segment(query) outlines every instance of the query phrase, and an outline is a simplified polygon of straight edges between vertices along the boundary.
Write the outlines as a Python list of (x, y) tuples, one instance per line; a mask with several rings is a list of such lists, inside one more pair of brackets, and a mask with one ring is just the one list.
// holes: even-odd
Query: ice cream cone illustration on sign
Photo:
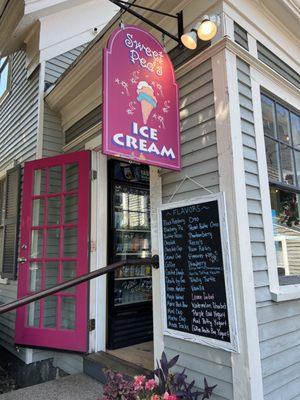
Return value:
[(141, 103), (141, 107), (143, 119), (143, 122), (146, 126), (149, 117), (152, 111), (157, 105), (157, 100), (155, 96), (154, 95), (154, 91), (152, 87), (145, 81), (141, 81), (138, 83), (137, 90), (138, 95), (137, 100)]

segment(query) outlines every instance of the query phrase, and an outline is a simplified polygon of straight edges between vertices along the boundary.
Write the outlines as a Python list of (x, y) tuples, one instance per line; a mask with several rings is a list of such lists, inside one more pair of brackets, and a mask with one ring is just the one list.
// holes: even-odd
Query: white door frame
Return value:
[[(91, 168), (92, 172), (91, 189), (91, 216), (90, 259), (90, 271), (101, 268), (107, 265), (107, 214), (108, 210), (107, 201), (107, 157), (101, 153), (101, 138), (100, 135), (86, 143), (85, 148), (92, 150), (92, 159)], [(107, 274), (90, 281), (90, 319), (95, 319), (95, 329), (89, 333), (89, 352), (106, 351), (107, 319)]]

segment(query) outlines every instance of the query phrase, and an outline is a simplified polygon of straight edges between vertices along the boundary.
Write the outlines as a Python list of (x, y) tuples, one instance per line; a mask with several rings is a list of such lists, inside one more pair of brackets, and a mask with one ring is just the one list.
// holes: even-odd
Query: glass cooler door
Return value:
[[(150, 226), (150, 205), (149, 192), (146, 188), (117, 183), (113, 183), (112, 201), (113, 211), (114, 249), (115, 261), (130, 259), (151, 257)], [(151, 264), (148, 265), (131, 265), (125, 266), (115, 272), (114, 281), (114, 305), (117, 306), (152, 301), (152, 289)]]

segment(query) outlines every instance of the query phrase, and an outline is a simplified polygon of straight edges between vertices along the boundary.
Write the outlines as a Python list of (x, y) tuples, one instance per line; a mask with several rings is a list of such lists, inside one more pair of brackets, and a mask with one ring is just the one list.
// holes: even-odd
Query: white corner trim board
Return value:
[[(158, 210), (159, 232), (159, 246), (160, 262), (162, 310), (163, 322), (163, 333), (165, 335), (233, 352), (239, 351), (236, 317), (236, 312), (232, 279), (230, 248), (228, 238), (227, 222), (225, 202), (225, 193), (215, 193), (209, 195), (198, 197), (188, 200), (170, 203), (162, 205)], [(176, 300), (170, 300), (170, 285), (167, 294), (166, 289), (167, 289), (166, 280), (170, 279), (166, 271), (165, 260), (167, 256), (162, 225), (167, 223), (163, 214), (164, 211), (169, 210), (169, 215), (180, 212), (176, 209), (180, 210), (181, 215), (187, 215), (192, 210), (196, 210), (195, 215), (187, 217), (188, 226), (185, 222), (185, 228), (191, 229), (191, 232), (200, 231), (195, 237), (208, 237), (210, 227), (215, 233), (215, 228), (219, 229), (221, 254), (217, 254), (218, 244), (214, 250), (208, 245), (215, 242), (216, 238), (213, 233), (209, 238), (215, 241), (208, 243), (204, 240), (195, 239), (200, 246), (205, 247), (206, 254), (212, 254), (213, 258), (209, 260), (207, 271), (212, 270), (212, 276), (196, 274), (191, 272), (191, 267), (187, 260), (189, 258), (191, 249), (190, 244), (186, 248), (188, 256), (184, 259), (184, 250), (178, 250), (182, 251), (180, 260), (181, 268), (185, 275), (180, 276), (182, 285), (190, 285), (190, 292), (185, 290), (184, 299), (177, 300), (186, 308), (189, 301), (195, 305), (201, 304), (201, 308), (196, 317), (194, 313), (196, 308), (191, 311), (192, 320), (191, 325), (193, 332), (193, 324), (197, 325), (196, 320), (200, 318), (200, 321), (210, 318), (210, 314), (213, 315), (213, 324), (207, 323), (207, 327), (211, 326), (212, 332), (217, 332), (217, 334), (208, 332), (205, 334), (188, 332), (186, 327), (182, 330), (170, 328), (172, 317), (171, 311), (173, 306), (171, 304), (175, 304), (174, 309), (178, 317), (180, 312), (177, 306)], [(224, 277), (225, 295), (225, 301), (215, 298), (213, 293), (209, 294), (209, 288), (216, 286), (221, 292), (220, 284), (220, 280), (213, 280), (214, 271), (221, 271)], [(201, 222), (202, 215), (206, 219), (208, 211), (202, 214), (200, 210), (217, 203), (217, 216), (218, 222), (212, 221), (209, 226), (207, 222)], [(228, 322), (229, 340), (225, 340), (224, 330), (216, 328), (217, 325), (216, 319), (223, 323), (227, 316)], [(175, 283), (174, 293), (176, 292), (175, 299), (181, 297), (178, 288), (178, 283)], [(176, 276), (179, 271), (173, 265), (169, 271)], [(197, 289), (199, 300), (193, 300), (193, 290)], [(175, 228), (177, 232), (183, 232), (183, 225), (178, 224)], [(223, 310), (223, 317), (215, 310)], [(187, 317), (183, 317), (185, 326), (187, 326)], [(179, 236), (184, 237), (177, 234), (173, 237), (180, 240)], [(214, 338), (221, 336), (222, 340)], [(195, 283), (192, 284), (192, 275)], [(206, 287), (204, 282), (209, 282)], [(182, 321), (179, 316), (177, 321)], [(203, 267), (197, 267), (200, 271)], [(199, 288), (203, 283), (203, 289)], [(169, 311), (169, 315), (167, 315), (167, 307)], [(221, 260), (217, 258), (221, 255)], [(177, 282), (176, 277), (173, 282)], [(185, 300), (190, 296), (190, 300)], [(207, 263), (203, 260), (201, 263)], [(164, 213), (166, 217), (168, 213)], [(172, 222), (173, 216), (170, 221)]]
[(220, 181), (220, 190), (226, 192), (228, 219), (228, 226), (230, 241), (235, 295), (236, 299), (237, 319), (239, 330), (240, 354), (232, 353), (233, 399), (254, 400), (263, 399), (263, 390), (256, 307), (251, 247), (246, 193), (242, 138), (241, 131), (241, 120), (239, 102), (236, 55), (227, 49), (212, 57), (214, 94), (215, 95), (216, 123), (218, 158)]

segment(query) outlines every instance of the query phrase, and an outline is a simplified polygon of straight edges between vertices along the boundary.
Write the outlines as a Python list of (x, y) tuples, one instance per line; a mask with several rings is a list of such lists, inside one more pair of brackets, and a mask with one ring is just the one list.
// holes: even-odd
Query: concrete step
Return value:
[(54, 380), (22, 389), (0, 395), (0, 400), (98, 400), (101, 398), (103, 386), (98, 382), (83, 374), (76, 374)]
[(83, 362), (83, 369), (84, 373), (94, 379), (95, 379), (105, 385), (106, 378), (103, 369), (109, 369), (117, 371), (123, 374), (125, 378), (129, 379), (133, 379), (135, 375), (140, 375), (151, 376), (152, 372), (149, 370), (137, 365), (127, 361), (121, 359), (110, 354), (103, 352), (99, 352), (85, 356)]

